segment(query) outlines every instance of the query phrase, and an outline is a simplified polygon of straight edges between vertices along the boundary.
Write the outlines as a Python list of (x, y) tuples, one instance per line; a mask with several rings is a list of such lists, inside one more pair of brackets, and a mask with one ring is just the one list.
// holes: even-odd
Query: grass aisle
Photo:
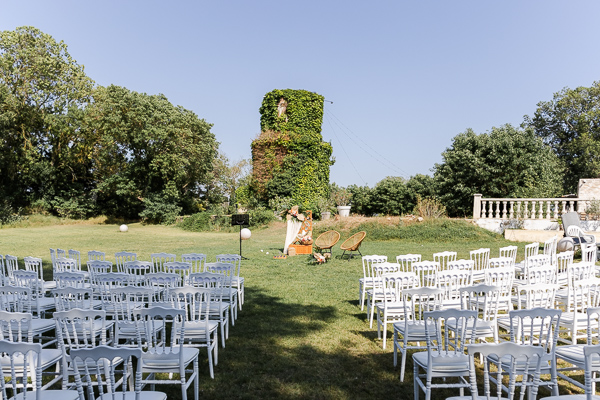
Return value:
[[(309, 256), (298, 256), (279, 261), (272, 258), (282, 249), (285, 236), (285, 225), (279, 222), (268, 229), (253, 231), (251, 239), (243, 243), (243, 254), (250, 259), (243, 262), (241, 271), (246, 281), (246, 301), (224, 349), (219, 348), (219, 362), (215, 369), (215, 380), (210, 379), (204, 349), (200, 354), (200, 398), (221, 399), (243, 398), (248, 399), (283, 398), (290, 399), (378, 399), (389, 397), (412, 400), (412, 363), (407, 363), (407, 373), (403, 384), (398, 381), (398, 372), (392, 365), (392, 343), (388, 335), (388, 348), (384, 351), (375, 329), (369, 329), (365, 314), (358, 305), (358, 280), (362, 275), (362, 265), (359, 257), (350, 261), (334, 259), (324, 265), (315, 265)], [(0, 253), (16, 255), (21, 261), (24, 256), (43, 257), (47, 279), (51, 278), (49, 247), (81, 250), (84, 262), (88, 249), (105, 251), (109, 260), (114, 261), (114, 253), (123, 250), (137, 252), (139, 259), (149, 260), (152, 252), (170, 252), (179, 255), (188, 252), (206, 253), (211, 262), (217, 254), (239, 252), (238, 233), (192, 233), (169, 227), (132, 224), (128, 233), (120, 233), (116, 225), (79, 225), (0, 230)], [(491, 247), (493, 255), (506, 243), (502, 239), (491, 242), (415, 243), (404, 241), (371, 241), (368, 236), (361, 249), (364, 254), (385, 254), (392, 262), (397, 254), (420, 253), (428, 260), (434, 251), (457, 250), (460, 258), (468, 258), (468, 251), (481, 247)], [(169, 392), (169, 398), (180, 398), (179, 387), (164, 386), (157, 389)], [(338, 256), (342, 253), (337, 245), (333, 253)], [(187, 396), (193, 400), (192, 388)]]

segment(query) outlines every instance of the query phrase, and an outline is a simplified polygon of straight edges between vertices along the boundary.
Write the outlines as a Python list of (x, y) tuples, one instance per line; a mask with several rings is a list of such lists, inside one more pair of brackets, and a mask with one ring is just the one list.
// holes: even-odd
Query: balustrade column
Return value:
[(510, 202), (509, 219), (513, 219), (514, 217), (514, 201), (510, 201)]
[(539, 201), (539, 202), (538, 219), (542, 219), (544, 218), (543, 215), (543, 201)]
[(499, 219), (500, 217), (500, 201), (495, 201), (496, 208), (495, 211), (495, 215), (494, 215), (496, 219)]
[(559, 212), (558, 207), (558, 201), (555, 200), (554, 203), (554, 219), (558, 219)]

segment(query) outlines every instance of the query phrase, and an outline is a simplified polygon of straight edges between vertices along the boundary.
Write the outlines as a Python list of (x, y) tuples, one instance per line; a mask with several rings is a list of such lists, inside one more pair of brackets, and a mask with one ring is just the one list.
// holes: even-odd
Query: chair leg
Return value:
[(416, 362), (415, 364), (414, 362), (413, 375), (413, 384), (414, 396), (414, 400), (419, 400), (420, 388), (419, 382), (418, 381), (419, 377), (418, 375), (419, 371), (419, 367)]

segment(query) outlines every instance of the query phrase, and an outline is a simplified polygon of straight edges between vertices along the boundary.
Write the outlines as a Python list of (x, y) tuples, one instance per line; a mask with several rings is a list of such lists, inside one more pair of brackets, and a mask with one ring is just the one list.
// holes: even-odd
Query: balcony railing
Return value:
[(482, 198), (482, 194), (474, 194), (473, 219), (501, 219), (506, 220), (519, 218), (520, 219), (545, 220), (557, 220), (564, 213), (572, 211), (576, 211), (584, 214), (591, 201), (597, 201), (596, 199), (574, 198)]

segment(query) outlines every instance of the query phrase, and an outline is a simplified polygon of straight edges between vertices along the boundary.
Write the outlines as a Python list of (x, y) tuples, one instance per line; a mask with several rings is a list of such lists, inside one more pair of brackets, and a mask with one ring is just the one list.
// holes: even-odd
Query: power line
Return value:
[[(344, 133), (347, 138), (358, 146), (362, 148), (362, 150), (372, 158), (385, 167), (392, 170), (399, 175), (406, 179), (407, 179), (408, 174), (395, 164), (380, 153), (352, 131), (340, 120), (333, 113), (326, 109), (326, 113), (340, 129)], [(349, 135), (349, 133), (359, 140), (361, 143), (360, 145), (354, 138)], [(332, 125), (328, 117), (328, 122), (331, 127)], [(339, 144), (343, 147), (341, 140)]]
[(335, 130), (328, 118), (328, 120), (327, 121), (331, 128), (334, 135), (338, 141), (342, 150), (348, 159), (352, 167), (357, 175), (364, 184), (366, 186), (368, 185), (367, 184), (360, 174), (358, 170), (352, 161), (352, 160), (348, 155), (343, 145), (341, 139), (340, 141)]

